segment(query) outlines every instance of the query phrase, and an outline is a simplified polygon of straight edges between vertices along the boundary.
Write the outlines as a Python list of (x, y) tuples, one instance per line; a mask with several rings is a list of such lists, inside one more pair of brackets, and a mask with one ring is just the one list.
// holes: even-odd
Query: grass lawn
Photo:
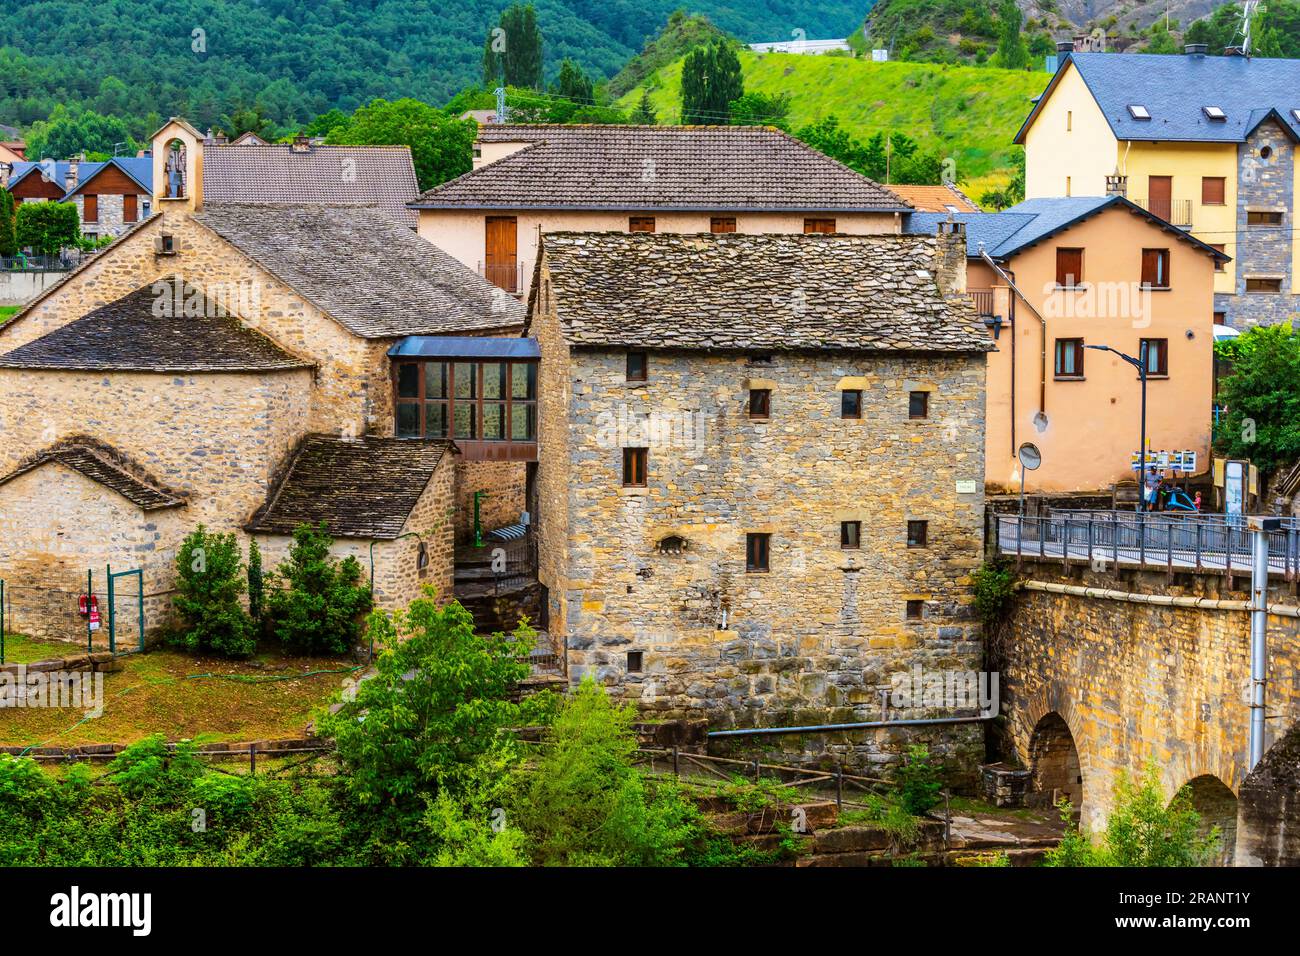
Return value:
[[(187, 738), (203, 743), (301, 736), (314, 711), (330, 700), (356, 665), (351, 659), (284, 656), (275, 650), (262, 653), (252, 660), (239, 662), (203, 657), (170, 648), (121, 656), (122, 670), (104, 675), (104, 715), (85, 721), (79, 709), (7, 708), (0, 710), (0, 746), (65, 746), (90, 743), (130, 743), (158, 732), (173, 740)], [(6, 638), (7, 660), (21, 660), (7, 652), (15, 646), (24, 653), (49, 658), (48, 644), (21, 639), (13, 645)], [(75, 644), (57, 644), (63, 657), (78, 653)]]
[(86, 645), (57, 641), (51, 641), (28, 637), (20, 634), (5, 633), (4, 638), (4, 663), (30, 663), (56, 657), (70, 657), (84, 652)]
[(0, 306), (0, 325), (2, 325), (9, 319), (19, 311), (21, 307), (17, 306)]

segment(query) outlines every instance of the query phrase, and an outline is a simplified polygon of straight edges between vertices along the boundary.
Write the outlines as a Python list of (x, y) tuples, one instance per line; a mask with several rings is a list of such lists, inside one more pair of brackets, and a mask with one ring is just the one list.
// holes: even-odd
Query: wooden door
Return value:
[(1171, 221), (1172, 176), (1149, 176), (1149, 211), (1155, 215), (1167, 221)]
[(138, 215), (137, 196), (133, 194), (128, 194), (123, 196), (123, 219), (124, 223), (133, 223), (137, 221)]
[(511, 292), (519, 291), (517, 263), (517, 217), (490, 216), (485, 218), (485, 278), (499, 287)]

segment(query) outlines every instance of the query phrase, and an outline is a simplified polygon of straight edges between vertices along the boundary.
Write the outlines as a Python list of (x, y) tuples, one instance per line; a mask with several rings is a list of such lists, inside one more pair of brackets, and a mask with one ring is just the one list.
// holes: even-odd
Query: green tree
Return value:
[(16, 231), (16, 220), (13, 196), (5, 189), (0, 189), (0, 256), (14, 256), (18, 249)]
[(1266, 475), (1300, 458), (1300, 340), (1289, 321), (1280, 325), (1252, 327), (1237, 337), (1214, 343), (1216, 356), (1228, 365), (1228, 374), (1220, 379), (1217, 402), (1226, 409), (1214, 437), (1216, 451), (1227, 458), (1248, 458)]
[(304, 129), (305, 134), (312, 137), (324, 137), (337, 128), (347, 125), (349, 118), (348, 114), (337, 108), (318, 115)]
[(922, 745), (912, 745), (894, 773), (903, 807), (912, 815), (919, 816), (927, 812), (939, 802), (942, 785), (939, 769), (931, 763), (928, 747)]
[(238, 658), (250, 656), (255, 650), (254, 625), (239, 600), (245, 589), (240, 552), (234, 534), (209, 533), (201, 524), (183, 540), (176, 557), (177, 589), (173, 603), (183, 622), (182, 630), (173, 638), (175, 643), (195, 651), (212, 651), (227, 657)]
[(1154, 762), (1148, 763), (1141, 778), (1136, 781), (1123, 771), (1118, 774), (1114, 792), (1114, 807), (1099, 838), (1094, 840), (1087, 832), (1069, 826), (1074, 810), (1066, 800), (1061, 803), (1061, 817), (1067, 824), (1067, 833), (1061, 844), (1046, 854), (1044, 865), (1060, 867), (1096, 866), (1117, 867), (1195, 867), (1208, 865), (1216, 853), (1220, 840), (1218, 828), (1202, 834), (1200, 816), (1192, 806), (1189, 788), (1183, 786), (1167, 804), (1159, 780), (1159, 771)]
[(790, 94), (785, 92), (771, 95), (755, 92), (748, 92), (729, 103), (730, 122), (734, 125), (747, 125), (770, 126), (785, 130), (790, 106)]
[(364, 616), (373, 605), (370, 589), (363, 581), (362, 567), (355, 557), (349, 556), (340, 561), (329, 553), (333, 542), (323, 521), (318, 528), (303, 523), (295, 529), (287, 558), (273, 573), (274, 585), (266, 599), (266, 616), (273, 634), (286, 646), (307, 651), (341, 654), (350, 650), (360, 641)]
[(269, 142), (275, 140), (277, 131), (274, 121), (265, 115), (260, 104), (239, 106), (220, 120), (220, 128), (231, 140), (250, 132)]
[(525, 87), (539, 90), (543, 89), (543, 38), (537, 21), (536, 10), (532, 4), (515, 3), (502, 13), (495, 29), (490, 30), (484, 44), (483, 63), (484, 84), (490, 88), (500, 85)]
[(29, 248), (37, 255), (57, 255), (62, 249), (76, 247), (81, 237), (79, 217), (75, 203), (46, 201), (21, 204), (17, 210), (15, 219), (16, 245), (21, 248)]
[(249, 615), (254, 622), (260, 624), (263, 616), (264, 602), (264, 584), (263, 563), (260, 549), (255, 538), (250, 538), (248, 563), (247, 570)]
[(650, 94), (648, 90), (643, 90), (639, 103), (631, 119), (633, 123), (641, 125), (657, 125), (658, 119), (650, 99)]
[(47, 120), (33, 123), (28, 133), (26, 155), (34, 160), (46, 158), (65, 159), (83, 154), (110, 157), (116, 150), (131, 156), (138, 146), (125, 122), (116, 116), (105, 116), (88, 109), (74, 109), (61, 104), (53, 109)]
[(593, 105), (595, 101), (592, 82), (577, 64), (566, 57), (562, 62), (557, 79), (551, 89), (552, 94), (562, 97), (578, 104)]
[(999, 39), (995, 62), (997, 66), (1009, 69), (1025, 69), (1029, 61), (1029, 51), (1021, 31), (1023, 15), (1015, 0), (1001, 0), (998, 7), (998, 18), (1000, 22)]
[(477, 135), (477, 125), (472, 119), (460, 120), (418, 100), (402, 99), (391, 102), (377, 99), (356, 111), (346, 125), (335, 127), (327, 137), (327, 143), (347, 145), (405, 145), (410, 147), (419, 185), (423, 191), (472, 169), (472, 144)]
[(716, 40), (707, 46), (694, 48), (686, 57), (683, 66), (681, 85), (681, 120), (684, 125), (726, 125), (729, 121), (730, 104), (744, 95), (743, 78), (738, 56), (731, 42)]

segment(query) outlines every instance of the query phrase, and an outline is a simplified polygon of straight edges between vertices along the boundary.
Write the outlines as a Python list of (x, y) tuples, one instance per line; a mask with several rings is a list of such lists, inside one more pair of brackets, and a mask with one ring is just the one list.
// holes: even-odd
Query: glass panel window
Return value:
[(1059, 378), (1082, 377), (1083, 373), (1083, 339), (1057, 339), (1055, 346), (1055, 376)]
[(420, 436), (419, 404), (412, 402), (398, 403), (397, 410), (396, 433), (398, 437), (416, 437)]
[(924, 419), (928, 417), (928, 401), (929, 393), (925, 391), (913, 391), (909, 393), (909, 419)]
[[(454, 363), (454, 396), (458, 399), (471, 399), (477, 397), (477, 381), (478, 363)], [(457, 421), (459, 421), (460, 415), (458, 408), (457, 413)], [(474, 437), (472, 436), (461, 436), (457, 437)]]
[(536, 439), (536, 405), (514, 403), (511, 408), (511, 439), (521, 441), (531, 441)]
[(506, 405), (502, 403), (485, 402), (483, 406), (483, 440), (505, 440)]
[(535, 400), (537, 396), (537, 365), (533, 363), (517, 363), (513, 363), (511, 385), (511, 393), (513, 399)]
[(427, 362), (425, 366), (425, 398), (448, 398), (447, 381), (447, 364), (443, 362)]
[(477, 439), (476, 405), (471, 403), (455, 403), (454, 408), (454, 439)]
[(487, 399), (501, 399), (505, 398), (507, 367), (506, 363), (486, 363), (483, 367), (483, 397)]
[(398, 364), (398, 398), (419, 398), (419, 365), (415, 363)]
[(447, 437), (448, 415), (448, 403), (439, 401), (425, 403), (425, 437), (432, 438), (443, 438)]
[(842, 390), (841, 395), (841, 417), (847, 419), (858, 419), (862, 417), (862, 392), (858, 390)]

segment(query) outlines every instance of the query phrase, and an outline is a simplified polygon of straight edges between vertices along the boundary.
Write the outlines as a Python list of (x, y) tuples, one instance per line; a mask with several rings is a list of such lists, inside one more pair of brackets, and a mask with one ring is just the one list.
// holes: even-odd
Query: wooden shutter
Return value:
[(1148, 207), (1150, 212), (1167, 221), (1171, 220), (1172, 204), (1172, 176), (1149, 176), (1149, 198)]
[(629, 232), (638, 232), (655, 233), (655, 221), (654, 217), (629, 217)]
[(1225, 205), (1225, 177), (1202, 177), (1202, 204), (1211, 205)]
[(1083, 250), (1078, 248), (1056, 248), (1056, 283), (1058, 287), (1070, 288), (1083, 284)]
[(1153, 288), (1166, 288), (1170, 287), (1169, 264), (1169, 249), (1142, 249), (1142, 285)]
[(83, 221), (89, 223), (97, 223), (99, 219), (98, 214), (98, 196), (94, 194), (85, 194), (83, 197)]
[(736, 219), (733, 217), (712, 217), (710, 225), (711, 232), (716, 234), (725, 233), (736, 233)]
[(833, 234), (836, 230), (836, 220), (832, 218), (806, 218), (804, 221), (804, 234)]
[(485, 278), (490, 282), (510, 292), (518, 292), (517, 257), (517, 217), (499, 216), (485, 217)]
[(133, 194), (123, 195), (123, 221), (126, 223), (133, 223), (137, 221), (138, 217), (138, 200), (136, 195)]

